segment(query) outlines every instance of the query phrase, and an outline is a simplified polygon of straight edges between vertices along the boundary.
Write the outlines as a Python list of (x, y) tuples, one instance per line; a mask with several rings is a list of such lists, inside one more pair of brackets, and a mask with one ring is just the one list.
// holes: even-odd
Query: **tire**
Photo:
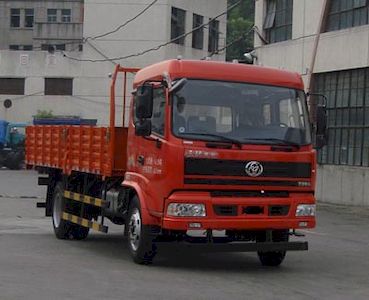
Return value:
[(64, 197), (64, 190), (63, 185), (60, 181), (55, 187), (53, 199), (52, 212), (52, 222), (54, 230), (55, 236), (59, 239), (70, 239), (81, 240), (87, 238), (89, 232), (89, 228), (83, 227), (62, 219), (62, 214), (65, 209), (66, 201)]
[(87, 238), (89, 233), (89, 228), (88, 228), (73, 224), (74, 229), (73, 227), (71, 234), (71, 237), (76, 240), (83, 240)]
[(140, 264), (148, 264), (152, 263), (153, 259), (157, 252), (157, 249), (155, 243), (155, 235), (152, 234), (151, 226), (143, 225), (142, 222), (141, 211), (138, 199), (136, 195), (132, 200), (130, 207), (126, 225), (128, 234), (127, 238), (128, 248), (132, 258), (135, 263)]
[(18, 151), (19, 152), (13, 152), (9, 154), (6, 160), (5, 165), (8, 169), (13, 170), (17, 170), (21, 169), (23, 164), (24, 158), (24, 156), (22, 152)]
[[(258, 256), (260, 261), (263, 266), (272, 266), (274, 267), (278, 266), (283, 262), (286, 255), (286, 251), (275, 251), (273, 252), (258, 252)], [(277, 231), (273, 231), (272, 236), (273, 242), (288, 242), (289, 238), (289, 230), (275, 230)], [(262, 239), (258, 241), (260, 241), (264, 242), (265, 241), (265, 237)]]

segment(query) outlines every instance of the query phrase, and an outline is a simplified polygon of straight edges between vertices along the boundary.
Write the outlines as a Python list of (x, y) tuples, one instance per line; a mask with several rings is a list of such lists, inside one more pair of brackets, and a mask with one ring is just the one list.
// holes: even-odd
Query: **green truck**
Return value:
[(0, 167), (6, 167), (13, 170), (21, 169), (24, 163), (24, 154), (25, 132), (25, 127), (28, 125), (25, 123), (10, 123), (4, 120), (0, 120)]

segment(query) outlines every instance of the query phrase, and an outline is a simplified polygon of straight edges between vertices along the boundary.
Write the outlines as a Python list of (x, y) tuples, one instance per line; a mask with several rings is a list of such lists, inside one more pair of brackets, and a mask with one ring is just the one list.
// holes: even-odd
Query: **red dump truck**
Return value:
[[(302, 78), (298, 74), (269, 68), (232, 63), (204, 61), (169, 60), (142, 69), (117, 67), (112, 77), (110, 108), (110, 123), (109, 127), (61, 125), (28, 126), (26, 130), (26, 163), (31, 168), (36, 168), (46, 175), (39, 178), (39, 185), (47, 185), (46, 202), (37, 204), (46, 208), (46, 216), (52, 216), (52, 224), (57, 238), (82, 240), (87, 237), (90, 229), (107, 232), (108, 228), (103, 221), (107, 218), (115, 224), (124, 225), (129, 249), (135, 263), (150, 264), (161, 245), (171, 244), (208, 251), (255, 251), (263, 265), (277, 266), (282, 262), (288, 250), (308, 250), (308, 242), (288, 239), (299, 229), (313, 228), (315, 224), (315, 206), (316, 154), (312, 142), (312, 136), (325, 134), (325, 107), (316, 107), (318, 126), (310, 125)], [(116, 126), (115, 98), (115, 84), (120, 73), (123, 73), (125, 92), (128, 73), (135, 73), (129, 116), (128, 128)], [(123, 102), (127, 96), (124, 91)]]

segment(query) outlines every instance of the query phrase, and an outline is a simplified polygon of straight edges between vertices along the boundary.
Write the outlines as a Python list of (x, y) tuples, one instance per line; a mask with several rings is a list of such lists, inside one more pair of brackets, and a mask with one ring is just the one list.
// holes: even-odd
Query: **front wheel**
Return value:
[[(278, 266), (283, 262), (286, 255), (286, 251), (282, 251), (264, 252), (259, 251), (258, 256), (260, 261), (263, 266)], [(272, 234), (272, 238), (273, 242), (288, 242), (289, 238), (289, 230), (274, 230)], [(266, 238), (264, 238), (260, 241), (264, 242)]]
[(129, 214), (127, 220), (127, 228), (128, 238), (127, 236), (129, 250), (134, 262), (140, 264), (150, 264), (156, 254), (155, 236), (151, 232), (151, 226), (143, 225), (142, 222), (141, 211), (138, 198), (135, 196), (132, 200), (130, 207)]

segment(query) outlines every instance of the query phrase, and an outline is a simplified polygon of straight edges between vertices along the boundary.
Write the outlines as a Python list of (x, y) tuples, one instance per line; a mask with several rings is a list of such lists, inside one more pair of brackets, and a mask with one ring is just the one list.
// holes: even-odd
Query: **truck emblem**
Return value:
[(261, 163), (257, 161), (251, 161), (246, 164), (245, 169), (246, 174), (252, 177), (256, 177), (260, 176), (263, 172), (263, 167)]

